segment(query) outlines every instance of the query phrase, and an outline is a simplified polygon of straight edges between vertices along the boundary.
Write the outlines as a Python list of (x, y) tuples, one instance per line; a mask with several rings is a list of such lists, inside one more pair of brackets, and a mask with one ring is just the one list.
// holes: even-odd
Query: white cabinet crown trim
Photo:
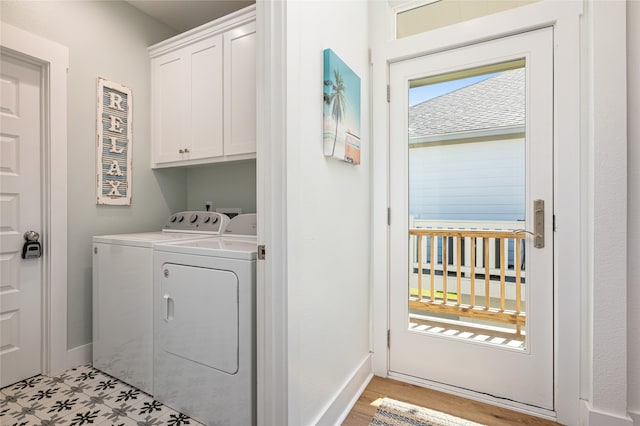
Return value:
[(255, 5), (252, 5), (197, 27), (168, 39), (148, 47), (148, 51), (151, 58), (159, 56), (193, 43), (217, 33), (222, 33), (250, 21), (255, 21)]

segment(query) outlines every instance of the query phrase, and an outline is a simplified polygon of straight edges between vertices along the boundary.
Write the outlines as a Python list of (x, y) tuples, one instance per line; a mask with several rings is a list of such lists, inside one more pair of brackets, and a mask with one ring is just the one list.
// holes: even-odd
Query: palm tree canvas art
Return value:
[(361, 93), (360, 78), (330, 49), (324, 49), (324, 68), (323, 115), (324, 119), (323, 134), (324, 155), (354, 164), (360, 164), (360, 97)]

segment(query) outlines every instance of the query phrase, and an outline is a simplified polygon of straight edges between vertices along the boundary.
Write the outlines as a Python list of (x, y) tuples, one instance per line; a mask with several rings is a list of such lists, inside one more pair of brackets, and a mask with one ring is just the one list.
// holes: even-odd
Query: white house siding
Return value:
[(513, 139), (434, 145), (409, 149), (409, 170), (410, 192), (409, 212), (416, 219), (449, 220), (492, 220), (509, 221), (524, 220), (525, 208), (524, 204), (525, 164), (524, 139)]

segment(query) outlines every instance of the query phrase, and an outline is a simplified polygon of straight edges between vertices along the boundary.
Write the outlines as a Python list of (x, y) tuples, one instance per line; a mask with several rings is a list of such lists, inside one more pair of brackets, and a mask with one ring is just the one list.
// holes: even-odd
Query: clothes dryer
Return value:
[(242, 221), (255, 229), (255, 218), (245, 216), (232, 218), (224, 237), (209, 238), (156, 245), (154, 249), (154, 315), (155, 319), (154, 352), (154, 397), (161, 402), (209, 426), (220, 425), (252, 425), (256, 423), (256, 395), (255, 300), (257, 243), (255, 237), (246, 235)]
[(93, 366), (147, 393), (153, 392), (153, 247), (156, 243), (194, 239), (222, 235), (230, 219), (224, 214), (213, 212), (187, 211), (174, 214), (165, 222), (162, 231), (114, 235), (93, 236)]

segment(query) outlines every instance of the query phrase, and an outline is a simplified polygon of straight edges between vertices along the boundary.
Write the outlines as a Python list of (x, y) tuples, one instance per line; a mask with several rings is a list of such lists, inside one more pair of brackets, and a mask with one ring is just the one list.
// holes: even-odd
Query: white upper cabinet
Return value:
[(224, 34), (224, 50), (229, 53), (225, 58), (225, 110), (224, 152), (228, 155), (256, 152), (256, 37), (255, 22), (251, 22)]
[(152, 88), (152, 168), (192, 165), (255, 158), (256, 146), (256, 60), (255, 7), (250, 7), (150, 47)]

